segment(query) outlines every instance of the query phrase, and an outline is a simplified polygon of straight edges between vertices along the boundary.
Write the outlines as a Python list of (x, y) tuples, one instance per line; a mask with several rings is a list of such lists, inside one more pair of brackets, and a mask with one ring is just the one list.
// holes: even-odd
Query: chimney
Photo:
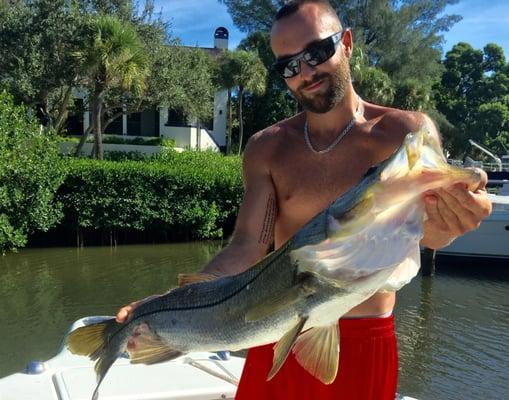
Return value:
[(223, 27), (219, 27), (215, 30), (214, 39), (214, 48), (221, 49), (228, 49), (228, 45), (229, 33), (227, 29)]

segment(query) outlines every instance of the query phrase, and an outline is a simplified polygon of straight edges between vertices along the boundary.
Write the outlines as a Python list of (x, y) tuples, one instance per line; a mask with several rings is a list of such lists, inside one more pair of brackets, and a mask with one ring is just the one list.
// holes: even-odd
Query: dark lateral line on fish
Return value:
[[(135, 317), (128, 323), (117, 324), (120, 325), (118, 330), (113, 333), (107, 338), (106, 342), (109, 344), (112, 340), (112, 339), (129, 326), (132, 326), (132, 323), (137, 320), (148, 316), (162, 312), (168, 311), (183, 310), (181, 311), (190, 310), (201, 308), (204, 308), (204, 306), (193, 306), (195, 307), (175, 308), (164, 308), (145, 313), (141, 315)], [(207, 304), (206, 307), (214, 306), (228, 300), (237, 294), (247, 286), (257, 279), (268, 267), (270, 264), (269, 262), (265, 267), (261, 269), (259, 273), (255, 275), (252, 279), (235, 291), (228, 296), (216, 302)], [(278, 260), (285, 252), (286, 248), (290, 247), (291, 240), (289, 240), (277, 251), (280, 253), (275, 256), (274, 260)]]
[[(145, 313), (135, 318), (136, 319), (167, 311), (181, 311), (192, 310), (215, 306), (230, 299), (237, 294), (254, 281), (269, 267), (270, 263), (268, 263), (263, 269), (244, 285), (229, 295), (215, 302), (204, 305), (191, 306), (179, 308), (164, 308)], [(367, 181), (366, 185), (368, 186), (374, 183), (379, 176), (379, 171), (384, 168), (387, 163), (393, 158), (397, 151), (395, 151), (389, 158), (368, 170), (361, 182), (358, 186)], [(279, 252), (271, 262), (279, 259), (284, 254), (286, 249), (291, 247), (292, 239), (289, 239), (280, 249), (276, 250)], [(325, 209), (325, 215), (328, 215), (330, 206), (340, 199), (346, 197), (348, 193), (355, 191), (356, 187), (355, 187), (342, 194)], [(319, 212), (312, 220), (317, 217), (320, 213)]]
[[(244, 285), (229, 295), (213, 303), (210, 303), (206, 305), (201, 305), (178, 308), (163, 308), (145, 313), (135, 317), (131, 322), (141, 318), (162, 312), (171, 311), (181, 311), (192, 310), (215, 306), (224, 302), (230, 299), (242, 291), (247, 286), (253, 282), (270, 266), (269, 262), (263, 269)], [(379, 171), (381, 170), (390, 162), (397, 152), (397, 149), (388, 158), (376, 165), (368, 169), (359, 185), (363, 184), (370, 185), (376, 181), (379, 176)], [(290, 247), (291, 243), (291, 238), (278, 250), (279, 254), (275, 256), (274, 261), (280, 259), (284, 254), (286, 249)], [(340, 199), (346, 198), (347, 194), (355, 190), (355, 187), (340, 195), (335, 201), (331, 202), (331, 205)], [(117, 333), (124, 329), (125, 323)]]
[[(178, 308), (163, 308), (145, 313), (141, 315), (137, 316), (131, 321), (162, 312), (169, 311), (182, 311), (191, 310), (215, 306), (224, 302), (230, 299), (242, 291), (247, 286), (253, 282), (269, 267), (270, 263), (268, 263), (264, 268), (259, 271), (254, 277), (245, 284), (229, 295), (213, 303), (209, 303), (206, 305), (193, 306)], [(289, 247), (290, 241), (289, 241), (280, 249), (281, 251), (275, 257), (272, 261), (276, 261), (284, 255), (286, 255), (284, 250)]]

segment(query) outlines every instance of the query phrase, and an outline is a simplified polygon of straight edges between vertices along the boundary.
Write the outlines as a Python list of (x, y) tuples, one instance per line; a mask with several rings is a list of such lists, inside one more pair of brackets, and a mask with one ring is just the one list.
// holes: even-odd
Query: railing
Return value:
[[(476, 167), (481, 168), (486, 171), (500, 171), (500, 165), (494, 162), (472, 161), (474, 162), (469, 163), (468, 167)], [(464, 165), (463, 161), (459, 160), (449, 159), (448, 162), (449, 164), (457, 166), (462, 166)], [(504, 162), (503, 164), (502, 162), (502, 171), (506, 171), (509, 172), (509, 163)]]

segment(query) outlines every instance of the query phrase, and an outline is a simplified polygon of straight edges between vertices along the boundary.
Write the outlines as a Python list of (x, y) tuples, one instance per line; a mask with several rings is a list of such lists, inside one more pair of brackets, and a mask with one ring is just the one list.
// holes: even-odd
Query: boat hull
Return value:
[(455, 256), (461, 256), (475, 258), (509, 259), (509, 196), (492, 196), (493, 210), (492, 214), (482, 222), (478, 229), (467, 233), (454, 241), (447, 247), (438, 250), (438, 255)]

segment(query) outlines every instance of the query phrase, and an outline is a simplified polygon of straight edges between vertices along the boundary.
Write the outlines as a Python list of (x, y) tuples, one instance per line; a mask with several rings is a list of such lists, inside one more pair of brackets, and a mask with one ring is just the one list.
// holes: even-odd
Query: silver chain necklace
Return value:
[(349, 132), (353, 127), (356, 121), (360, 114), (360, 108), (361, 100), (358, 95), (358, 100), (357, 107), (355, 113), (353, 117), (344, 129), (328, 147), (322, 150), (316, 150), (312, 145), (310, 141), (308, 128), (308, 124), (307, 119), (304, 126), (304, 135), (305, 141), (308, 147), (313, 153), (318, 154), (325, 154), (331, 151)]

